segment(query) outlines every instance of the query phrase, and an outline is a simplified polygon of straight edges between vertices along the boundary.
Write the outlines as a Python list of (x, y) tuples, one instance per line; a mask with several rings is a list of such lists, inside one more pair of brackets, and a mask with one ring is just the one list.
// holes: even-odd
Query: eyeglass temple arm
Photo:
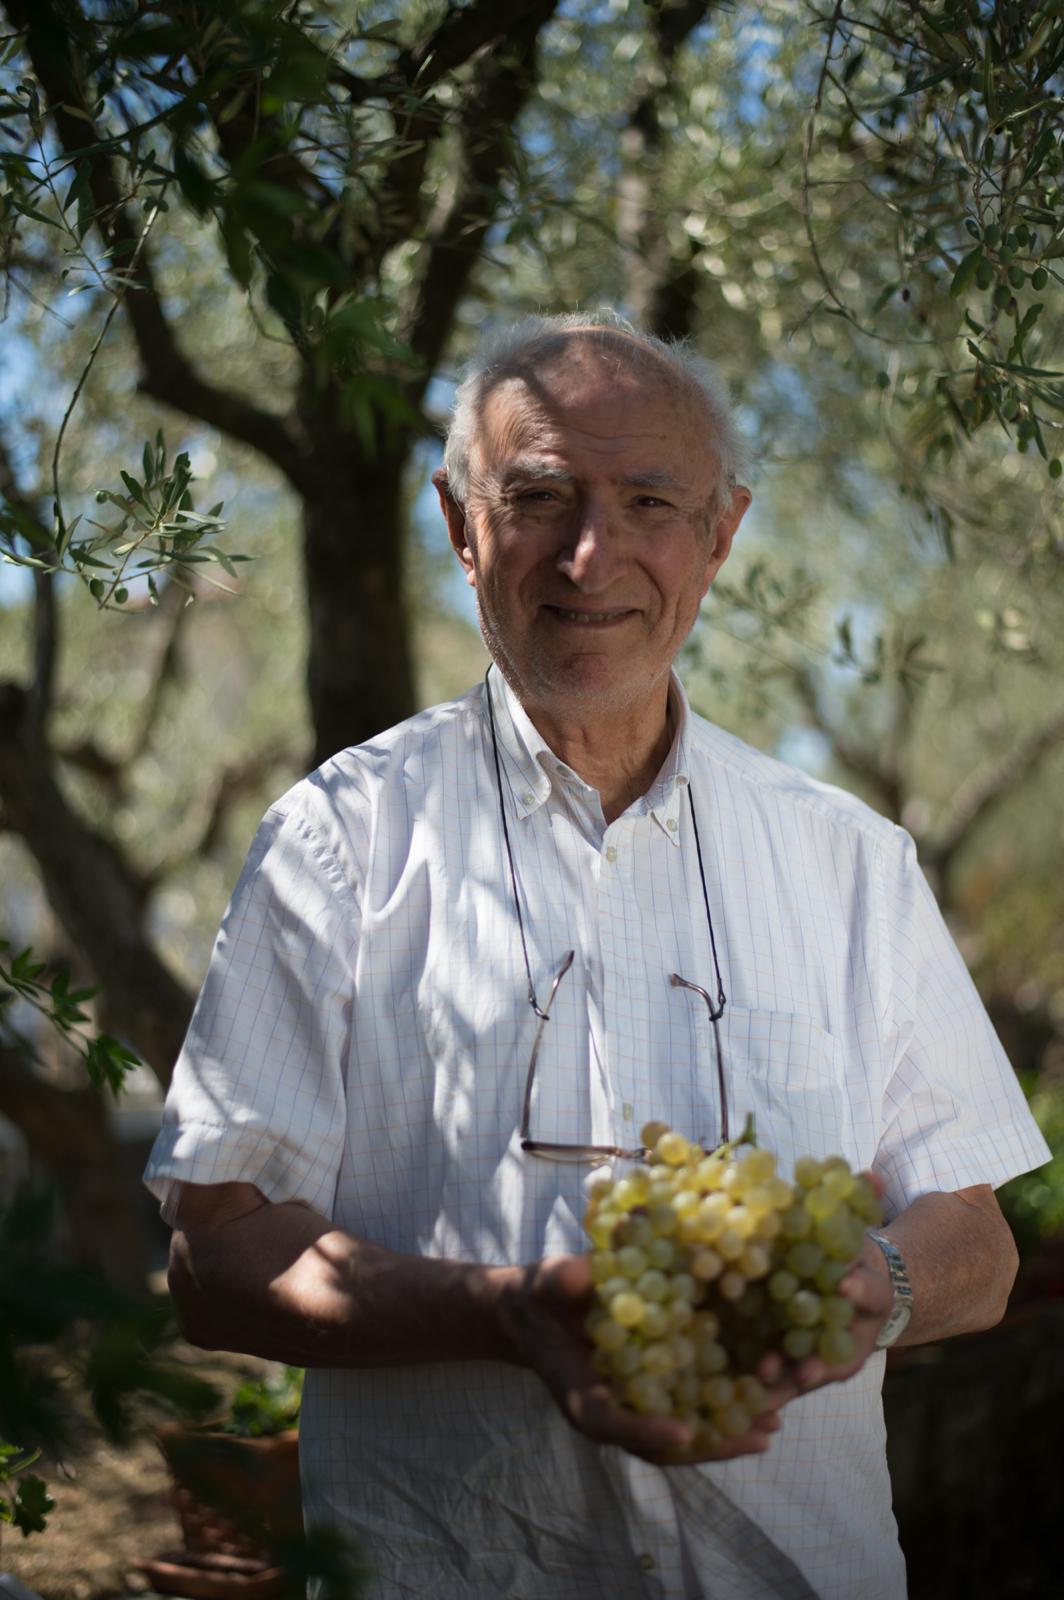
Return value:
[(707, 990), (673, 972), (669, 981), (673, 987), (682, 987), (698, 994), (704, 1000), (713, 1029), (717, 1070), (720, 1111), (721, 1138), (723, 1143), (727, 1143), (729, 1139), (728, 1109), (719, 1022), (725, 1008), (725, 996), (721, 986), (716, 1006)]
[(534, 992), (530, 987), (529, 1002), (536, 1016), (539, 1020), (535, 1036), (525, 1085), (520, 1136), (523, 1141), (529, 1138), (531, 1097), (540, 1045), (545, 1025), (550, 1019), (550, 1013), (560, 984), (575, 960), (575, 950), (570, 950), (566, 954), (552, 984), (546, 1007), (540, 1009)]

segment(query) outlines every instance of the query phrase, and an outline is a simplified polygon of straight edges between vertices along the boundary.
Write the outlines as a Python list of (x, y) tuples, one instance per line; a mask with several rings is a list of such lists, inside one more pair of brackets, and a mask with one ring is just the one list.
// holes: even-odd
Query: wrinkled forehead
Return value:
[(477, 452), (482, 461), (537, 447), (548, 449), (584, 432), (585, 420), (593, 411), (598, 432), (614, 430), (617, 445), (641, 437), (674, 438), (678, 432), (709, 439), (712, 432), (703, 397), (696, 384), (652, 349), (619, 330), (593, 328), (551, 334), (517, 360), (495, 370), (483, 385), (478, 411)]

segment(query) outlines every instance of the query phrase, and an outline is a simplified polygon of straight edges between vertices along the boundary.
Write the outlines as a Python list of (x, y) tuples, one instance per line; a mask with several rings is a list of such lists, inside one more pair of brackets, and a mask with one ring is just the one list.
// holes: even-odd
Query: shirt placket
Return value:
[(638, 1143), (639, 1128), (636, 1124), (634, 1063), (642, 1050), (646, 1026), (642, 997), (646, 981), (645, 970), (633, 970), (628, 954), (633, 945), (630, 922), (637, 913), (632, 892), (633, 850), (633, 819), (620, 818), (606, 829), (600, 853), (598, 892), (596, 899), (602, 967), (602, 1013), (600, 1038), (596, 1039), (608, 1105), (609, 1141), (629, 1149)]

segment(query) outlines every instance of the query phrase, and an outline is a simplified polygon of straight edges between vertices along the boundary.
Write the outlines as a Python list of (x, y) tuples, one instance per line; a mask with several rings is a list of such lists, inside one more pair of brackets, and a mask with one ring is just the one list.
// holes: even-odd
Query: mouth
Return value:
[(619, 608), (608, 610), (575, 609), (557, 605), (546, 605), (544, 609), (557, 619), (565, 623), (585, 627), (602, 627), (619, 623), (629, 618), (635, 614), (631, 608)]

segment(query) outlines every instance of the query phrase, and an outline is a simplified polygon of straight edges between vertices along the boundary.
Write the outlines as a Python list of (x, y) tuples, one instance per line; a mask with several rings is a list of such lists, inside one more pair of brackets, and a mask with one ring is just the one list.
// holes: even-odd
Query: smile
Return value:
[(555, 605), (546, 607), (550, 612), (561, 620), (582, 625), (599, 625), (613, 623), (626, 619), (634, 613), (629, 609), (606, 611), (592, 611), (574, 610)]

